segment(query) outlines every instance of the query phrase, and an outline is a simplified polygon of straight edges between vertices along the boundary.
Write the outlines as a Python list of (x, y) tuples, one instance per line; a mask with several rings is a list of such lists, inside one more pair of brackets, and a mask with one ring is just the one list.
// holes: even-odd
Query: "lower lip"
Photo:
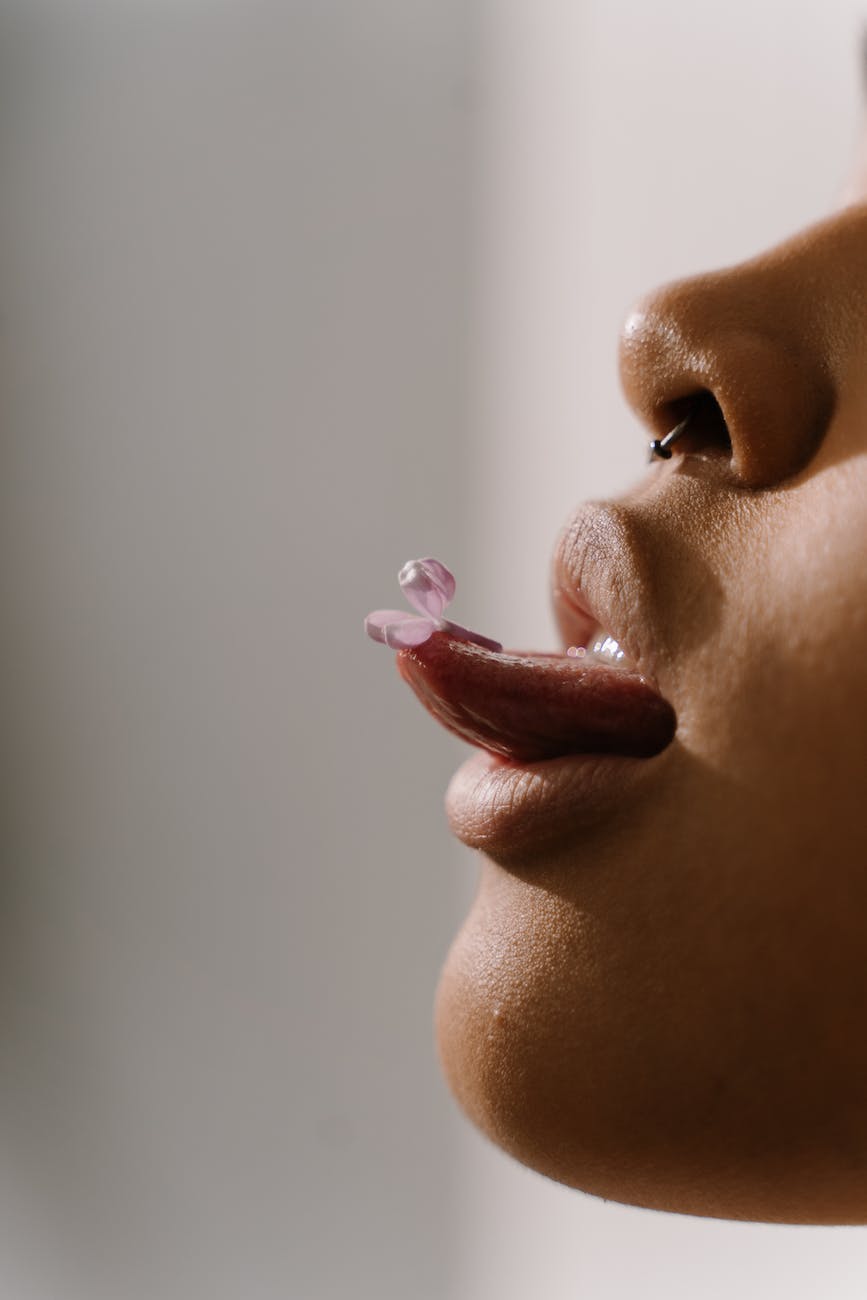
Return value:
[(642, 794), (668, 760), (670, 748), (653, 758), (636, 758), (613, 755), (568, 755), (550, 760), (521, 764), (509, 762), (480, 750), (458, 769), (447, 788), (446, 809), (451, 830), (462, 842), (500, 862), (525, 861), (538, 854), (555, 851), (609, 819)]

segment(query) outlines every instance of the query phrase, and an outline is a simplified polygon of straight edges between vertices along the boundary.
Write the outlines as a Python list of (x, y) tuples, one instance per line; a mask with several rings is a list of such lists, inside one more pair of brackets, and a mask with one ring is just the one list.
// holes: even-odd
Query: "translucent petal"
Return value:
[(443, 592), (445, 597), (446, 604), (450, 603), (454, 597), (456, 586), (456, 581), (450, 570), (441, 562), (434, 558), (428, 557), (419, 561), (432, 575)]
[(407, 599), (419, 613), (438, 619), (454, 594), (455, 580), (447, 568), (434, 558), (408, 561), (399, 572), (398, 579), (401, 587)]
[(439, 624), (433, 619), (425, 618), (401, 610), (377, 610), (368, 615), (365, 621), (365, 630), (372, 639), (396, 649), (414, 647), (428, 640)]
[(384, 630), (386, 644), (395, 649), (409, 648), (420, 645), (429, 639), (438, 626), (437, 620), (407, 615), (402, 622), (387, 624)]
[(386, 626), (414, 617), (404, 610), (375, 610), (365, 618), (364, 624), (365, 630), (372, 639), (381, 643), (386, 644), (385, 630)]

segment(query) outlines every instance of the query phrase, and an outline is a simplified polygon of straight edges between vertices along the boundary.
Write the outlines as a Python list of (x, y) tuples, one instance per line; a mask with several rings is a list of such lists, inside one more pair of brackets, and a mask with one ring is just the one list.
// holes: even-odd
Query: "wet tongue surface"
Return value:
[(480, 748), (516, 761), (531, 761), (573, 754), (616, 754), (649, 758), (666, 747), (675, 733), (676, 719), (672, 707), (635, 671), (598, 663), (589, 656), (583, 659), (554, 655), (493, 652), (438, 632), (422, 645), (398, 653), (396, 666), (430, 713), (447, 729)]

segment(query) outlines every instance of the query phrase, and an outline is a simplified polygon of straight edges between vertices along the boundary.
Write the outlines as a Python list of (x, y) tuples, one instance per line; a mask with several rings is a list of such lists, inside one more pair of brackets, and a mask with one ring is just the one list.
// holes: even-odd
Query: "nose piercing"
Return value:
[(651, 464), (655, 458), (670, 459), (672, 455), (671, 447), (685, 432), (690, 421), (692, 413), (691, 411), (680, 423), (661, 439), (654, 439), (649, 444), (649, 452), (648, 460)]

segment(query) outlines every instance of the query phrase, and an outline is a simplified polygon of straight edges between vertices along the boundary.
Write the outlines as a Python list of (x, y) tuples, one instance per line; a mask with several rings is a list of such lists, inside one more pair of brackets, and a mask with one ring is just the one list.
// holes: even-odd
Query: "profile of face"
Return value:
[(437, 1040), (449, 1085), (473, 1122), (517, 1159), (563, 1183), (617, 1201), (689, 1214), (783, 1222), (864, 1223), (867, 1217), (867, 175), (832, 217), (748, 263), (667, 286), (640, 302), (626, 323), (621, 344), (622, 382), (650, 440), (690, 417), (683, 435), (626, 496), (581, 507), (562, 534), (554, 565), (555, 600), (565, 645), (586, 645), (588, 628), (606, 631), (677, 714), (675, 737), (652, 757), (573, 754), (515, 764), (479, 751), (454, 776), (446, 804), (455, 834), (482, 853), (479, 893), (445, 964), (437, 997)]

